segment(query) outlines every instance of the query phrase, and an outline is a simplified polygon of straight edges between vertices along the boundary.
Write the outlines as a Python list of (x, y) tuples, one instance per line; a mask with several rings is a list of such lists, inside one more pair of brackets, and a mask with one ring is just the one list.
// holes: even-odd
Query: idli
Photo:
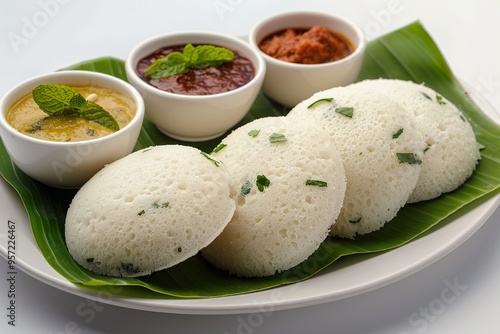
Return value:
[(224, 230), (202, 253), (205, 258), (217, 267), (239, 276), (252, 277), (268, 276), (296, 266), (308, 258), (328, 236), (329, 230), (339, 213), (345, 193), (346, 179), (341, 159), (327, 134), (312, 122), (293, 122), (285, 117), (268, 117), (255, 120), (236, 129), (226, 137), (211, 155), (224, 163), (233, 178), (233, 191), (238, 193), (236, 211), (231, 221)]
[(319, 92), (294, 107), (286, 117), (300, 124), (306, 120), (311, 120), (328, 133), (339, 152), (343, 162), (347, 180), (346, 194), (341, 212), (331, 231), (331, 235), (353, 239), (358, 234), (365, 234), (379, 229), (387, 222), (394, 218), (401, 207), (405, 205), (418, 179), (423, 148), (423, 139), (413, 123), (410, 114), (399, 104), (379, 93), (349, 85), (345, 87), (338, 87)]
[(231, 193), (232, 178), (218, 161), (193, 147), (173, 145), (151, 147), (135, 152), (106, 166), (87, 182), (76, 194), (68, 210), (65, 225), (65, 233), (68, 250), (78, 264), (96, 273), (110, 276), (131, 277), (146, 275), (172, 266), (194, 255), (201, 249), (206, 246), (220, 233), (230, 220), (235, 210), (235, 200)]
[(408, 201), (412, 203), (432, 199), (456, 189), (466, 181), (473, 173), (480, 158), (480, 147), (477, 142), (472, 127), (456, 106), (431, 88), (413, 82), (394, 79), (364, 80), (356, 85), (377, 91), (396, 101), (413, 114), (417, 130), (423, 134), (425, 143), (420, 175), (416, 185)]

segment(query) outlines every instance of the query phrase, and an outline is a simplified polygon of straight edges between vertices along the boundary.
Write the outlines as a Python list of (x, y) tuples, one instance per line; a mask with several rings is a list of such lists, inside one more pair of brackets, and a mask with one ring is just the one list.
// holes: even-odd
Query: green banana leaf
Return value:
[[(19, 170), (11, 161), (0, 141), (0, 170), (3, 177), (18, 193), (28, 213), (35, 239), (43, 255), (51, 266), (64, 277), (85, 289), (96, 290), (111, 286), (120, 286), (120, 294), (144, 298), (205, 298), (247, 293), (298, 282), (319, 274), (326, 268), (332, 269), (339, 258), (356, 254), (379, 252), (399, 247), (443, 224), (452, 223), (454, 218), (483, 200), (499, 193), (500, 179), (500, 126), (487, 117), (468, 96), (454, 76), (436, 45), (420, 23), (416, 22), (368, 43), (362, 72), (358, 80), (373, 78), (394, 78), (412, 80), (419, 83), (424, 82), (457, 105), (472, 124), (478, 140), (484, 147), (482, 158), (474, 175), (459, 189), (434, 200), (408, 205), (402, 209), (396, 217), (379, 231), (350, 240), (331, 238), (325, 240), (317, 251), (305, 262), (287, 271), (266, 278), (238, 278), (211, 266), (201, 256), (197, 255), (171, 268), (140, 278), (113, 278), (95, 274), (84, 269), (74, 262), (67, 250), (64, 240), (64, 223), (66, 210), (76, 191), (51, 188), (31, 179)], [(115, 58), (101, 58), (74, 65), (67, 69), (87, 70), (107, 73), (126, 80), (123, 61)], [(260, 117), (285, 115), (289, 110), (260, 94), (249, 113), (239, 125)], [(162, 144), (187, 144), (166, 137), (146, 118), (135, 149)], [(219, 143), (220, 139), (190, 145), (209, 152)]]

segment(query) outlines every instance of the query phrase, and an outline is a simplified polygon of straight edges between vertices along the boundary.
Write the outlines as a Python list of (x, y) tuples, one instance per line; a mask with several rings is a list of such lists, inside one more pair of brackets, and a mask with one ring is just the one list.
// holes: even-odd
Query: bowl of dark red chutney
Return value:
[(265, 18), (256, 24), (252, 29), (249, 36), (249, 42), (263, 57), (266, 63), (266, 73), (262, 89), (265, 94), (272, 99), (288, 107), (293, 107), (301, 101), (319, 91), (335, 87), (348, 85), (356, 80), (361, 69), (365, 51), (366, 43), (363, 33), (355, 24), (344, 18), (330, 13), (301, 11), (282, 13)]
[(128, 80), (143, 96), (148, 117), (160, 131), (173, 138), (184, 141), (204, 141), (221, 136), (238, 123), (249, 111), (262, 86), (266, 69), (266, 65), (261, 55), (246, 42), (236, 37), (216, 32), (200, 31), (178, 31), (153, 37), (137, 45), (128, 56), (125, 66)]

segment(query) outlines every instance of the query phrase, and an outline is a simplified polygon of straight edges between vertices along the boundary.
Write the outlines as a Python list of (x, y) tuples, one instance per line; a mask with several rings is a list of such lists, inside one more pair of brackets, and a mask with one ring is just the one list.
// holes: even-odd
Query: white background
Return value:
[[(10, 1), (2, 0), (0, 6), (0, 95), (24, 79), (97, 57), (112, 56), (124, 59), (133, 46), (149, 36), (173, 30), (196, 29), (214, 30), (240, 36), (246, 35), (254, 23), (270, 14), (291, 10), (313, 9), (343, 15), (357, 23), (370, 40), (419, 19), (433, 37), (456, 75), (489, 101), (496, 110), (500, 110), (500, 0), (429, 1), (389, 0), (356, 1), (328, 0), (277, 1), (251, 0), (143, 1), (48, 0)], [(500, 307), (500, 213), (498, 209), (479, 231), (449, 255), (411, 276), (383, 288), (352, 298), (320, 305), (270, 313), (264, 318), (252, 318), (249, 314), (208, 316), (165, 314), (133, 310), (105, 304), (96, 304), (46, 285), (23, 273), (17, 275), (17, 327), (7, 325), (7, 265), (3, 257), (0, 263), (0, 332), (7, 333), (303, 333), (475, 333), (500, 333), (498, 314)], [(443, 291), (454, 281), (462, 287), (451, 302), (443, 303)], [(85, 309), (95, 311), (84, 315), (76, 311), (86, 305)]]

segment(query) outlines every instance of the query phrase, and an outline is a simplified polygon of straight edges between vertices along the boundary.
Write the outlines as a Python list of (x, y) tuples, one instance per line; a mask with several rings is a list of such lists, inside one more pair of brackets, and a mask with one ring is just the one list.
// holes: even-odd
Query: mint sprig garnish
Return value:
[(39, 108), (50, 116), (58, 116), (62, 115), (70, 117), (79, 117), (99, 124), (114, 131), (119, 130), (119, 126), (114, 117), (107, 112), (104, 108), (94, 102), (86, 100), (82, 95), (72, 88), (64, 85), (56, 84), (45, 84), (37, 86), (32, 92), (32, 95)]
[(225, 62), (231, 62), (234, 58), (234, 53), (230, 50), (226, 48), (209, 45), (199, 45), (195, 47), (190, 43), (184, 47), (183, 52), (175, 51), (162, 58), (158, 59), (149, 66), (145, 71), (145, 75), (152, 78), (162, 78), (178, 74), (182, 74), (188, 72), (190, 68), (206, 68), (212, 66), (218, 67)]

